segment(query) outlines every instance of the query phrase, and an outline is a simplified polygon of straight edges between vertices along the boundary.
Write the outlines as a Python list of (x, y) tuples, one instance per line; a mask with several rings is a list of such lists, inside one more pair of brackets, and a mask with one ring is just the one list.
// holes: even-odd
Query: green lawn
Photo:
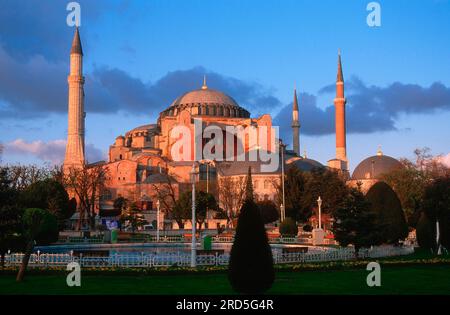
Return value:
[[(368, 273), (365, 269), (353, 270), (328, 271), (278, 272), (275, 284), (269, 292), (271, 294), (450, 294), (450, 267), (446, 265), (400, 266), (381, 266), (381, 287), (375, 287), (371, 288), (366, 285), (366, 277)], [(58, 275), (28, 275), (23, 283), (16, 283), (14, 275), (0, 275), (0, 294), (233, 294), (225, 273), (194, 275), (161, 275), (147, 276), (139, 275), (131, 276), (111, 275), (103, 276), (87, 275), (81, 278), (82, 287), (68, 287), (66, 284), (65, 273)]]

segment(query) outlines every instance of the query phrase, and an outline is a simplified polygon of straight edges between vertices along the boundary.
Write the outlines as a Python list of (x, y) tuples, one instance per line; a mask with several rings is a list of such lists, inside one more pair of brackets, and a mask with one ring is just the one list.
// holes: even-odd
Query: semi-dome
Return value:
[(397, 169), (403, 167), (401, 163), (396, 159), (390, 156), (384, 155), (379, 152), (377, 155), (369, 157), (360, 162), (355, 169), (352, 175), (352, 179), (356, 180), (375, 179), (380, 179), (382, 174), (385, 174)]
[(250, 114), (248, 111), (238, 105), (236, 101), (231, 97), (222, 92), (208, 88), (205, 82), (201, 89), (191, 91), (184, 94), (179, 97), (165, 110), (161, 114), (161, 116), (176, 116), (182, 110), (186, 109), (190, 111), (192, 115), (218, 116), (236, 118), (249, 118)]

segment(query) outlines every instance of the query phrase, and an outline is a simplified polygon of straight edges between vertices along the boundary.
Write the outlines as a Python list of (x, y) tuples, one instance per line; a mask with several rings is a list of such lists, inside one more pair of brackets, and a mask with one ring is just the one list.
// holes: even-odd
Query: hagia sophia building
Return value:
[[(379, 180), (381, 175), (402, 166), (399, 161), (382, 153), (380, 148), (376, 155), (368, 157), (358, 164), (350, 177), (346, 138), (346, 99), (344, 95), (344, 80), (340, 54), (339, 52), (336, 84), (335, 111), (336, 156), (329, 160), (326, 166), (315, 160), (300, 155), (300, 138), (301, 118), (298, 113), (299, 105), (295, 89), (292, 112), (292, 130), (293, 150), (285, 150), (282, 145), (284, 163), (279, 163), (277, 169), (266, 171), (261, 167), (262, 160), (250, 161), (204, 160), (196, 158), (192, 155), (190, 160), (179, 161), (173, 158), (172, 151), (175, 141), (169, 134), (175, 126), (186, 126), (192, 133), (199, 132), (196, 122), (200, 120), (201, 135), (209, 125), (219, 126), (223, 131), (226, 140), (226, 126), (241, 126), (266, 127), (270, 134), (272, 119), (268, 113), (258, 117), (252, 117), (249, 111), (242, 107), (231, 97), (222, 92), (208, 87), (205, 78), (200, 89), (187, 92), (176, 99), (161, 113), (155, 123), (139, 126), (117, 137), (109, 149), (108, 160), (94, 163), (89, 165), (101, 165), (107, 169), (106, 187), (102, 193), (99, 201), (98, 208), (101, 218), (113, 214), (113, 203), (116, 198), (123, 197), (141, 204), (144, 211), (154, 211), (157, 203), (155, 185), (167, 184), (168, 177), (176, 194), (190, 189), (190, 174), (194, 160), (198, 160), (199, 180), (219, 181), (228, 178), (245, 178), (250, 166), (255, 195), (260, 200), (268, 199), (276, 202), (276, 189), (274, 185), (280, 181), (282, 169), (294, 166), (304, 171), (328, 167), (342, 173), (350, 185), (362, 184), (362, 189), (366, 190)], [(83, 59), (83, 53), (78, 27), (74, 35), (70, 55), (70, 73), (68, 77), (68, 131), (64, 169), (85, 165), (85, 125)], [(211, 136), (200, 139), (192, 138), (194, 148), (200, 140), (202, 148), (211, 140)], [(247, 156), (254, 148), (245, 142), (243, 155)], [(269, 140), (266, 149), (270, 150), (274, 149)], [(210, 223), (215, 226), (215, 222)]]

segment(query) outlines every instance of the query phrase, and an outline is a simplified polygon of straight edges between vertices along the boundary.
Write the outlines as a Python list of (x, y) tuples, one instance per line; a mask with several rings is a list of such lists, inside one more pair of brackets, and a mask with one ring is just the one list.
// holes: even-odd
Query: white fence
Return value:
[[(73, 261), (78, 262), (83, 267), (157, 267), (180, 266), (190, 266), (190, 254), (168, 253), (156, 255), (141, 253), (143, 254), (131, 255), (116, 254), (109, 256), (103, 257), (79, 256), (79, 257), (68, 254), (32, 254), (28, 265), (32, 267), (64, 266)], [(273, 257), (276, 264), (321, 262), (332, 261), (352, 260), (355, 259), (355, 253), (353, 248), (342, 248), (340, 249), (327, 249), (322, 252), (304, 253), (275, 253)], [(362, 249), (359, 253), (359, 258), (375, 258), (404, 255), (412, 254), (415, 248), (405, 246), (401, 247), (387, 246), (380, 246), (369, 249)], [(228, 265), (229, 255), (225, 254), (217, 255), (197, 255), (197, 266), (211, 266)], [(20, 264), (24, 254), (10, 254), (5, 257), (5, 264), (11, 266), (16, 266)]]

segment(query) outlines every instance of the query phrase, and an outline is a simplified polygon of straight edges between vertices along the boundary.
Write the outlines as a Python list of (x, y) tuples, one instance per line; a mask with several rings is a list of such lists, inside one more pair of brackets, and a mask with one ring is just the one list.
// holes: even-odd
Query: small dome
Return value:
[(298, 168), (299, 170), (308, 172), (314, 169), (320, 168), (324, 168), (326, 167), (319, 162), (315, 160), (307, 158), (298, 157), (296, 158), (289, 160), (291, 161), (286, 161), (287, 165), (288, 168), (294, 166)]
[(161, 116), (176, 116), (181, 110), (186, 109), (190, 110), (192, 115), (222, 116), (227, 117), (246, 118), (250, 117), (250, 113), (246, 110), (238, 105), (234, 99), (220, 91), (210, 89), (205, 85), (200, 89), (188, 92), (179, 97), (165, 110), (161, 114)]
[(388, 173), (396, 169), (403, 167), (399, 161), (392, 157), (380, 154), (369, 157), (360, 162), (355, 169), (352, 175), (352, 179), (356, 180), (373, 179), (380, 179), (381, 175)]

